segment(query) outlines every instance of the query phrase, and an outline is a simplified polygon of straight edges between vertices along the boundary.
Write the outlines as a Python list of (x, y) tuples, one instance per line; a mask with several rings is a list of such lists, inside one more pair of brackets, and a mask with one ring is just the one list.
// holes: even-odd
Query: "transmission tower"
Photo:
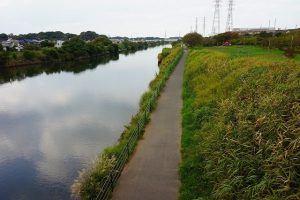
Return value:
[(229, 32), (233, 30), (233, 6), (234, 0), (228, 0), (228, 13), (226, 27), (226, 32)]
[(220, 4), (221, 0), (214, 0), (215, 6), (214, 4), (215, 8), (213, 20), (212, 35), (215, 35), (220, 33)]

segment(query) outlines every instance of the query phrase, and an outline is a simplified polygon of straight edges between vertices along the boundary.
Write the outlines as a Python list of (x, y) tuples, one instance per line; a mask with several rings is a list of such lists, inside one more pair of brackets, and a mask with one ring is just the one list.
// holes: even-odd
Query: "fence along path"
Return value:
[(168, 81), (164, 90), (159, 98), (156, 109), (151, 115), (151, 121), (146, 127), (143, 139), (138, 144), (136, 151), (129, 162), (124, 169), (113, 193), (113, 200), (170, 200), (175, 200), (179, 198), (179, 192), (180, 184), (178, 172), (178, 165), (180, 161), (180, 143), (182, 130), (181, 125), (181, 115), (182, 101), (181, 97), (182, 91), (182, 83), (185, 60), (186, 60), (186, 52), (184, 54), (175, 70)]

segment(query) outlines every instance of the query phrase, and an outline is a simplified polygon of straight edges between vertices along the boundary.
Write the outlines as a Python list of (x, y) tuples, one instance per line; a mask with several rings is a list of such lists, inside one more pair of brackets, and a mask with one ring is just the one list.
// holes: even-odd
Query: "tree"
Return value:
[(3, 51), (3, 47), (1, 43), (0, 44), (0, 52)]
[(23, 57), (27, 60), (33, 60), (36, 56), (35, 52), (34, 51), (26, 50), (23, 52)]
[(0, 66), (4, 66), (8, 63), (9, 59), (9, 53), (7, 52), (2, 51), (1, 53), (0, 51)]
[(201, 45), (203, 41), (203, 37), (199, 34), (195, 32), (196, 33), (192, 33), (186, 34), (183, 38), (183, 43), (189, 47), (193, 47)]
[(96, 39), (99, 35), (95, 32), (91, 31), (86, 31), (88, 32), (81, 32), (79, 36), (81, 39), (88, 41), (88, 40), (92, 40)]
[(42, 52), (43, 52), (44, 56), (44, 60), (47, 61), (55, 60), (59, 59), (59, 54), (57, 49), (55, 48), (44, 48)]
[(55, 44), (54, 43), (47, 40), (45, 40), (41, 42), (41, 47), (54, 47)]
[(8, 35), (3, 33), (1, 34), (0, 35), (0, 41), (6, 41), (8, 39)]
[(97, 44), (107, 46), (112, 44), (112, 42), (108, 37), (104, 35), (100, 35), (100, 36), (96, 38), (93, 42)]
[(73, 56), (73, 58), (83, 57), (87, 56), (87, 47), (86, 42), (81, 39), (78, 37), (74, 37), (69, 40), (64, 42), (62, 48), (62, 49), (68, 53)]
[(226, 42), (230, 42), (235, 39), (238, 39), (239, 37), (238, 33), (230, 32), (224, 32), (226, 33), (219, 34), (213, 37), (216, 39), (217, 43), (218, 44), (222, 44)]

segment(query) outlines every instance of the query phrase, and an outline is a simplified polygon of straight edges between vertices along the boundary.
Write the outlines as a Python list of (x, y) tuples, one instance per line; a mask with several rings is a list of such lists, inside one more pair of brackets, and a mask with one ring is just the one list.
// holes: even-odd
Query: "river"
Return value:
[(78, 175), (78, 171), (88, 166), (95, 157), (106, 147), (116, 142), (132, 115), (136, 114), (140, 97), (147, 89), (149, 83), (158, 71), (157, 56), (163, 47), (157, 47), (126, 56), (121, 54), (118, 60), (100, 64), (87, 64), (76, 67), (72, 71), (72, 66), (64, 70), (47, 70), (41, 71), (36, 67), (11, 71), (0, 72), (2, 78), (0, 88), (0, 200), (35, 200), (70, 199), (70, 186)]

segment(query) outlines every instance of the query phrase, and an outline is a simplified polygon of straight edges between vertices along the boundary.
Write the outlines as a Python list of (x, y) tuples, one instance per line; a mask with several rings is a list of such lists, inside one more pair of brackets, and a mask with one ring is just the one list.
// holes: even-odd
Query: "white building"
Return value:
[(258, 33), (263, 32), (272, 33), (276, 31), (276, 29), (274, 28), (270, 28), (262, 27), (260, 28), (233, 28), (232, 32), (235, 32), (243, 34), (243, 33), (246, 34), (246, 33), (251, 34), (260, 34)]
[(20, 51), (24, 49), (24, 46), (20, 44), (19, 44), (14, 48), (18, 51)]
[(4, 51), (8, 51), (6, 50), (11, 49), (18, 46), (19, 45), (20, 45), (18, 40), (14, 40), (11, 38), (10, 38), (6, 41), (4, 41), (1, 43)]
[(64, 42), (65, 41), (59, 40), (57, 41), (56, 42), (55, 47), (57, 48), (61, 48)]

